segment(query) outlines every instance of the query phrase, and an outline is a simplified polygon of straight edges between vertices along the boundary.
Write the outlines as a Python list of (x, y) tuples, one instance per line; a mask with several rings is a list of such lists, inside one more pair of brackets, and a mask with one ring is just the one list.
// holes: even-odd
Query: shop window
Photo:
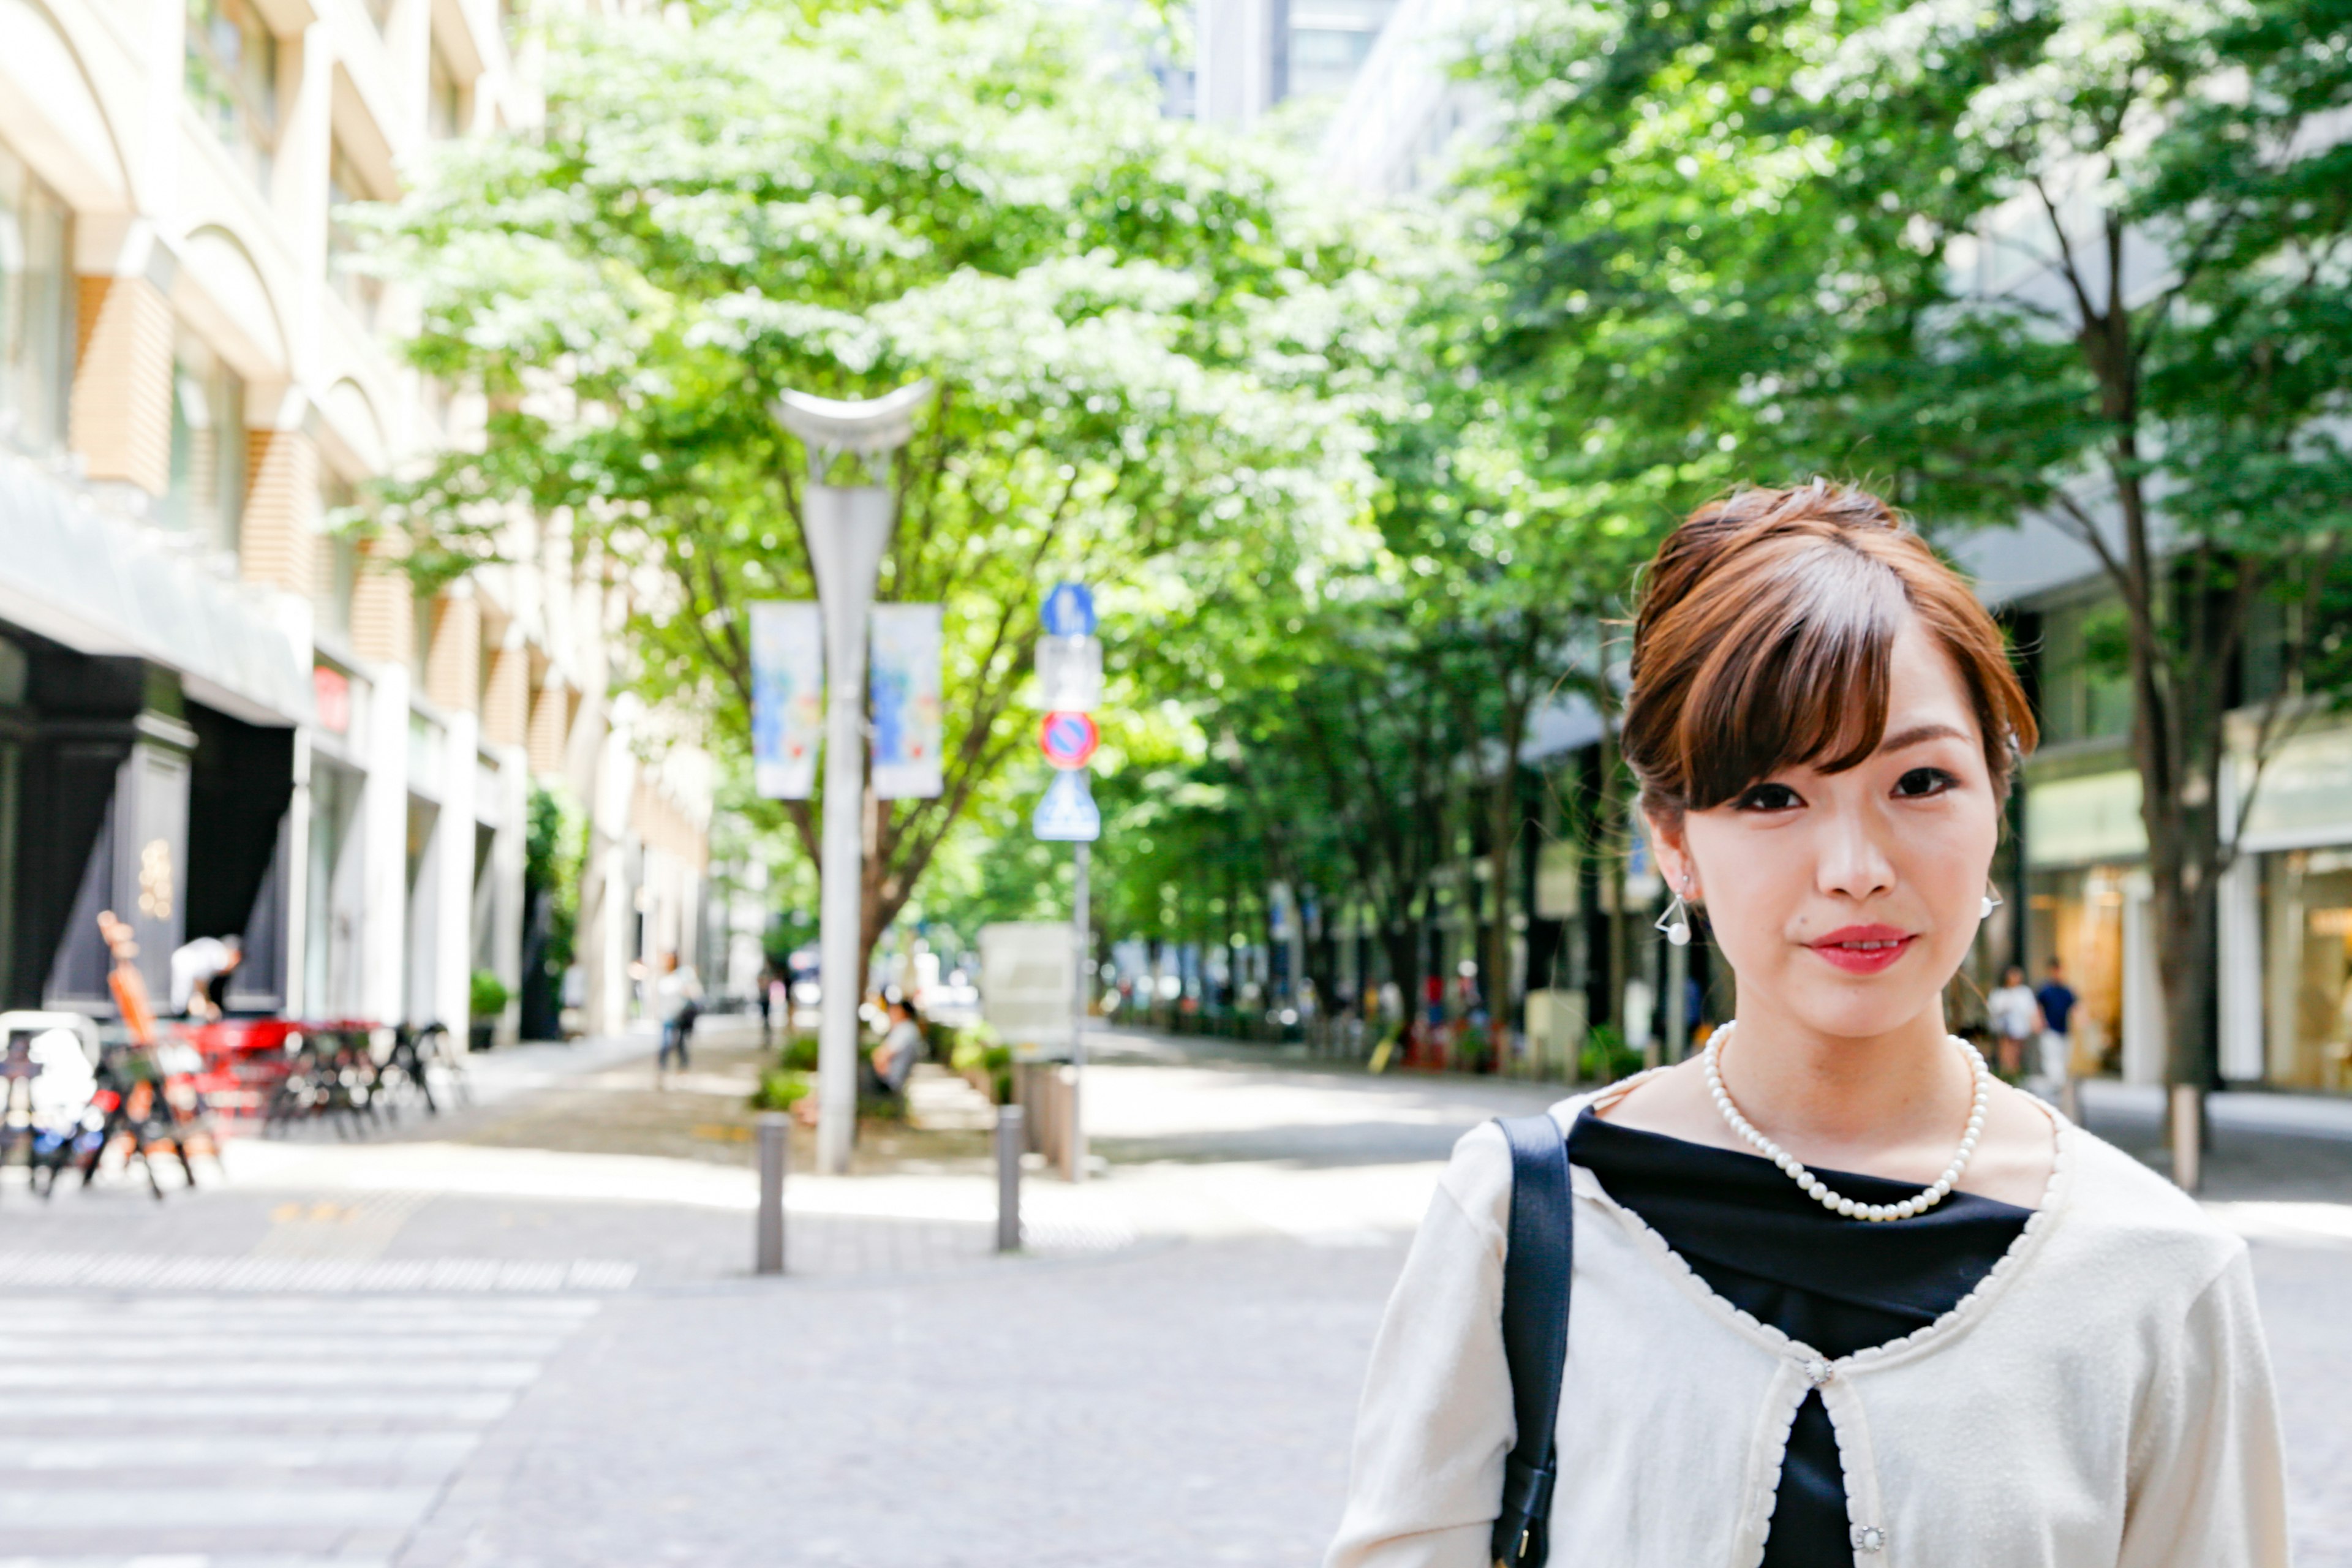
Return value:
[(264, 191), (268, 184), (278, 133), (278, 41), (249, 0), (187, 0), (185, 80), (189, 100)]
[(2035, 871), (2029, 876), (2030, 984), (2042, 984), (2053, 957), (2063, 963), (2066, 983), (2079, 999), (2069, 1030), (2074, 1071), (2085, 1076), (2121, 1069), (2125, 979), (2124, 915), (2126, 867), (2095, 866), (2078, 869)]
[(328, 239), (328, 271), (332, 289), (365, 327), (373, 330), (383, 292), (383, 280), (365, 268), (362, 235), (350, 221), (352, 206), (373, 199), (339, 139), (332, 144), (330, 162)]
[(321, 758), (314, 761), (311, 781), (305, 950), (305, 1009), (311, 1017), (352, 1016), (358, 1012), (362, 921), (361, 856), (352, 829), (362, 790), (360, 776)]
[(2300, 684), (2292, 669), (2295, 647), (2304, 638), (2302, 604), (2265, 595), (2252, 601), (2243, 636), (2242, 702), (2252, 704), (2271, 700), (2292, 689), (2300, 695)]
[(412, 593), (410, 606), (412, 624), (409, 666), (415, 687), (421, 691), (425, 687), (434, 637), (436, 595)]
[(65, 438), (74, 330), (70, 209), (19, 161), (0, 146), (0, 439), (43, 456), (63, 448)]
[(163, 523), (213, 550), (235, 552), (238, 547), (247, 477), (243, 383), (209, 348), (183, 330), (175, 349), (169, 485), (159, 512)]
[(320, 486), (320, 514), (322, 533), (315, 557), (316, 581), (312, 598), (319, 626), (348, 645), (350, 639), (359, 564), (358, 547), (346, 530), (357, 515), (357, 496), (352, 484), (332, 474)]
[(2352, 1091), (2352, 850), (2336, 848), (2267, 855), (2263, 858), (2266, 967), (2265, 1005), (2269, 1080), (2275, 1087)]
[(2105, 602), (2052, 610), (2043, 616), (2039, 664), (2042, 742), (2048, 745), (2127, 735), (2132, 715), (2124, 612), (2118, 604)]

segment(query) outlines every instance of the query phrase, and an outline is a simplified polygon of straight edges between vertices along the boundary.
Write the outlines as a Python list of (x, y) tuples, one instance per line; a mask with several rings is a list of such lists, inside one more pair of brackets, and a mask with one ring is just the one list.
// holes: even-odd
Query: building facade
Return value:
[(567, 795), (587, 824), (574, 1004), (588, 1029), (619, 1027), (634, 1007), (634, 980), (668, 951), (693, 956), (710, 783), (691, 747), (667, 746), (658, 768), (638, 759), (649, 719), (609, 694), (626, 605), (616, 575), (558, 521), (517, 517), (503, 565), (420, 593), (391, 542), (364, 542), (341, 525), (364, 511), (369, 483), (478, 428), (479, 407), (404, 364), (392, 346), (414, 305), (362, 263), (352, 204), (392, 200), (434, 142), (528, 124), (538, 110), (512, 9), (487, 0), (0, 0), (0, 993), (8, 1005), (110, 1009), (99, 910), (131, 920), (151, 990), (166, 991), (170, 952), (195, 935), (241, 935), (247, 954), (229, 994), (234, 1008), (464, 1027), (477, 971), (519, 992), (535, 917), (527, 856), (534, 790)]
[[(2008, 859), (2011, 904), (2021, 914), (1990, 932), (1986, 969), (2014, 961), (2039, 977), (2055, 958), (2083, 1001), (2074, 1043), (2077, 1065), (2149, 1085), (2163, 1079), (2165, 1046), (2138, 776), (2127, 752), (2132, 700), (2122, 670), (2102, 652), (2119, 642), (2121, 610), (2086, 549), (2055, 527), (2033, 520), (1958, 542), (1958, 551), (1987, 599), (2001, 612), (2032, 673), (2043, 742), (2022, 770)], [(2235, 1086), (2311, 1091), (2352, 1092), (2352, 724), (2288, 698), (2289, 738), (2257, 769), (2252, 748), (2259, 718), (2278, 690), (2277, 627), (2256, 626), (2239, 662), (2231, 763), (2223, 774), (2222, 823), (2245, 822), (2233, 863), (2220, 883), (2217, 1031), (2220, 1078)]]

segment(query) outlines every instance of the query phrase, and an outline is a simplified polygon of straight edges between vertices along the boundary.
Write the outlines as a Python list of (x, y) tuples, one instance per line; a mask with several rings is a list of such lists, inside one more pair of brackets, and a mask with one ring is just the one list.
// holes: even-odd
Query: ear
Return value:
[(1662, 876), (1671, 892), (1683, 896), (1688, 902), (1699, 902), (1703, 893), (1679, 820), (1671, 827), (1645, 808), (1641, 813), (1647, 837)]

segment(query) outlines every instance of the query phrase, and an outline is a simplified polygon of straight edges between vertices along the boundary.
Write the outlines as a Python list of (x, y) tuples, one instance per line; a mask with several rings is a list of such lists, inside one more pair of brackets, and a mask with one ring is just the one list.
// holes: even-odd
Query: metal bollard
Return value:
[(1024, 1110), (1017, 1104), (998, 1107), (994, 1133), (999, 1205), (996, 1247), (999, 1252), (1017, 1252), (1022, 1247), (1021, 1197), (1022, 1157), (1024, 1146)]
[(755, 1237), (755, 1274), (781, 1274), (785, 1270), (783, 1189), (789, 1154), (791, 1118), (783, 1112), (764, 1112), (757, 1118), (757, 1133), (760, 1193)]

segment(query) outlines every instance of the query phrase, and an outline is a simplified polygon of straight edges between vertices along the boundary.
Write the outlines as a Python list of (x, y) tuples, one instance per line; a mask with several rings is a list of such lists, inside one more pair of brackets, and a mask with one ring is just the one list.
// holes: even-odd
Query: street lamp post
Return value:
[(848, 1170), (856, 1111), (857, 1009), (862, 975), (866, 627), (880, 563), (897, 521), (897, 496), (878, 481), (847, 488), (825, 483), (825, 475), (841, 454), (856, 454), (872, 482), (881, 479), (883, 459), (911, 438), (913, 416), (932, 395), (929, 380), (920, 380), (876, 400), (846, 402), (786, 391), (771, 405), (774, 418), (805, 445), (811, 468), (803, 519), (824, 622), (828, 683), (821, 883), (818, 1170), (841, 1174)]

